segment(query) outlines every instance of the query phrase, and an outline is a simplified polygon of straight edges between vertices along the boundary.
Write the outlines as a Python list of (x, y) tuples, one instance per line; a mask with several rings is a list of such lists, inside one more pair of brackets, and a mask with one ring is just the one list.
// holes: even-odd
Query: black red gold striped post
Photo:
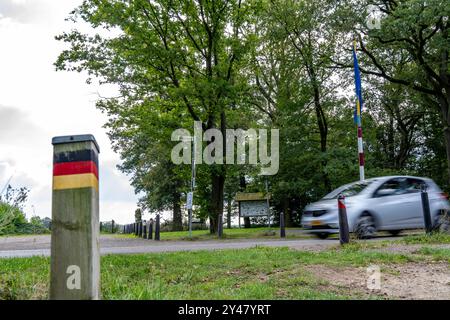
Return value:
[(76, 135), (57, 137), (53, 138), (52, 143), (54, 147), (53, 166), (52, 219), (51, 256), (51, 266), (50, 299), (81, 300), (100, 299), (99, 289), (100, 269), (99, 240), (99, 198), (98, 161), (99, 147), (93, 135)]

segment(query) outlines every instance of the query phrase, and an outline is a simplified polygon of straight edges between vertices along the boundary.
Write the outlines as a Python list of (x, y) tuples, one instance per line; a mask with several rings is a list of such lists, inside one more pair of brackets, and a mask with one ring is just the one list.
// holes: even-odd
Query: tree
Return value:
[[(69, 43), (71, 48), (62, 52), (56, 62), (57, 70), (87, 71), (90, 76), (100, 77), (102, 82), (110, 83), (119, 85), (121, 96), (141, 101), (156, 97), (170, 101), (179, 118), (189, 117), (193, 120), (202, 121), (204, 129), (217, 128), (224, 132), (230, 112), (234, 112), (232, 105), (237, 100), (241, 85), (240, 78), (235, 74), (245, 57), (247, 47), (252, 41), (247, 41), (248, 19), (254, 2), (193, 0), (187, 1), (162, 0), (156, 1), (136, 0), (127, 2), (112, 0), (110, 1), (86, 1), (71, 13), (70, 19), (74, 21), (83, 20), (94, 27), (120, 30), (119, 36), (103, 37), (98, 34), (91, 36), (83, 34), (76, 30), (60, 35), (56, 39)], [(223, 210), (223, 192), (226, 173), (225, 165), (219, 164), (208, 168), (212, 187), (210, 195), (209, 208), (212, 231), (216, 231), (217, 218)]]
[[(440, 112), (442, 120), (443, 136), (446, 146), (448, 179), (450, 179), (450, 78), (449, 55), (450, 46), (449, 25), (450, 8), (447, 1), (439, 0), (426, 1), (422, 0), (400, 0), (396, 1), (388, 0), (376, 1), (368, 0), (357, 3), (353, 1), (347, 1), (348, 7), (353, 9), (352, 19), (349, 13), (346, 19), (357, 33), (359, 49), (367, 58), (368, 64), (360, 70), (365, 74), (376, 76), (387, 80), (392, 83), (402, 85), (428, 96), (432, 106), (428, 112)], [(367, 9), (369, 5), (376, 7), (381, 18), (380, 28), (374, 28), (367, 24)], [(406, 60), (409, 67), (398, 73), (397, 63)], [(364, 13), (362, 15), (354, 14), (356, 12)]]

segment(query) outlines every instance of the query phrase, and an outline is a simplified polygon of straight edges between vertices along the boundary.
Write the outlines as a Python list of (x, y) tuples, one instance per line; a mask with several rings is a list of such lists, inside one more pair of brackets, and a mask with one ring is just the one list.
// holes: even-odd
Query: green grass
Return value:
[[(337, 269), (345, 267), (363, 267), (374, 263), (384, 265), (408, 263), (415, 261), (440, 260), (449, 261), (449, 250), (425, 248), (415, 254), (404, 254), (368, 251), (356, 244), (315, 252), (291, 250), (287, 248), (276, 248), (258, 247), (250, 249), (184, 252), (126, 255), (108, 255), (102, 257), (101, 272), (102, 299), (347, 299), (360, 297), (361, 292), (344, 290), (311, 273), (311, 266), (319, 265), (332, 267)], [(49, 266), (49, 259), (41, 257), (0, 259), (0, 299), (46, 299), (48, 290)], [(380, 298), (375, 295), (368, 298)]]
[(402, 242), (406, 244), (449, 244), (450, 242), (450, 234), (440, 233), (431, 233), (430, 235), (423, 233), (425, 234), (406, 236), (399, 241)]

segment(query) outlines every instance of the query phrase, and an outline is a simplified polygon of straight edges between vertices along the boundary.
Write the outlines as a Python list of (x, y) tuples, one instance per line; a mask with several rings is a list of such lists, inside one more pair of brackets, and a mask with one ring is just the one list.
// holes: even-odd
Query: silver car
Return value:
[(342, 186), (328, 194), (319, 201), (306, 206), (302, 218), (303, 227), (321, 238), (326, 238), (330, 234), (339, 233), (338, 210), (337, 199), (340, 194), (344, 194), (350, 232), (354, 232), (358, 238), (370, 238), (378, 231), (385, 230), (394, 235), (398, 234), (401, 230), (423, 228), (424, 224), (421, 196), (421, 190), (424, 186), (428, 193), (431, 216), (435, 228), (436, 227), (448, 229), (447, 210), (450, 210), (450, 205), (446, 195), (431, 179), (411, 176), (386, 176), (359, 181)]

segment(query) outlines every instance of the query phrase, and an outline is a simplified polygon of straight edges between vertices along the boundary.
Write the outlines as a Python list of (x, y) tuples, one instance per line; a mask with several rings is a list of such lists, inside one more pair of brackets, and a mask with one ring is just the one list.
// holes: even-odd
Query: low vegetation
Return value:
[[(101, 283), (103, 299), (342, 299), (365, 298), (372, 299), (387, 298), (375, 292), (366, 292), (338, 285), (314, 271), (318, 268), (334, 270), (333, 274), (345, 274), (351, 278), (353, 270), (359, 270), (373, 264), (381, 265), (383, 271), (389, 270), (390, 266), (406, 266), (410, 264), (431, 263), (450, 263), (450, 249), (427, 246), (410, 253), (401, 253), (370, 250), (357, 244), (351, 244), (344, 247), (335, 247), (321, 251), (299, 251), (282, 248), (259, 247), (248, 249), (124, 255), (108, 255), (102, 257)], [(39, 257), (25, 258), (0, 259), (0, 299), (44, 299), (48, 298), (49, 258)]]

